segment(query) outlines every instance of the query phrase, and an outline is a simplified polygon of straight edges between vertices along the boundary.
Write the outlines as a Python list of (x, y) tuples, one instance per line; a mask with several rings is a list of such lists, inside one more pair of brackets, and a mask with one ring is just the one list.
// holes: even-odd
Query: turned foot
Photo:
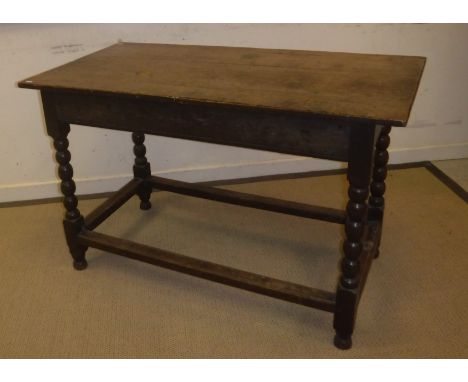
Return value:
[(78, 271), (86, 269), (88, 265), (87, 261), (84, 259), (79, 261), (74, 260), (73, 263), (73, 267), (76, 269), (74, 270), (78, 270)]
[(334, 338), (334, 344), (338, 349), (345, 350), (350, 349), (352, 346), (352, 341), (351, 337), (340, 337), (337, 333)]
[(152, 205), (150, 201), (148, 200), (142, 200), (140, 203), (140, 209), (143, 210), (148, 210), (150, 209)]

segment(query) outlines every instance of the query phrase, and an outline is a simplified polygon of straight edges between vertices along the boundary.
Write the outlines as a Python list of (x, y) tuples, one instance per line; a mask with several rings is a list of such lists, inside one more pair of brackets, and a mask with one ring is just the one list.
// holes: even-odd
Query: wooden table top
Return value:
[(384, 123), (396, 126), (406, 126), (425, 63), (425, 57), (282, 50), (184, 45), (119, 43), (72, 62), (19, 82), (18, 87), (46, 90), (60, 90), (170, 99), (176, 102), (190, 101), (310, 113), (314, 115)]

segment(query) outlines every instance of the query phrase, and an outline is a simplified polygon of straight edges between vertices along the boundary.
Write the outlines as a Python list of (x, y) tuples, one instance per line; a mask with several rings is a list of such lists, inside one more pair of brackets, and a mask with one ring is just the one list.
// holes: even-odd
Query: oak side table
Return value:
[[(91, 247), (228, 285), (334, 313), (335, 345), (342, 349), (350, 348), (357, 308), (372, 261), (378, 256), (384, 210), (384, 197), (391, 126), (406, 126), (425, 63), (424, 57), (180, 45), (120, 43), (20, 82), (19, 87), (40, 90), (48, 135), (53, 138), (66, 213), (63, 221), (66, 239), (76, 270), (87, 268), (85, 253)], [(166, 251), (93, 231), (100, 224), (134, 195), (139, 195), (141, 210), (149, 209), (152, 189), (160, 190), (345, 225), (346, 234), (337, 289), (334, 293), (279, 280)], [(345, 211), (230, 191), (153, 176), (145, 154), (144, 133), (339, 161), (348, 163), (349, 201)], [(78, 209), (67, 137), (71, 124), (132, 132), (135, 160), (133, 168), (134, 178), (84, 218)]]

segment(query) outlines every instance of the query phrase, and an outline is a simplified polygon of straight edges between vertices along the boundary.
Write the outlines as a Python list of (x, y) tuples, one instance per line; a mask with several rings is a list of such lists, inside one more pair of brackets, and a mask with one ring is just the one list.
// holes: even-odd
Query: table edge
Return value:
[(250, 105), (239, 103), (227, 102), (220, 102), (187, 98), (179, 98), (159, 96), (153, 96), (142, 94), (123, 93), (108, 91), (99, 91), (64, 87), (60, 87), (34, 84), (26, 82), (27, 79), (17, 82), (17, 88), (37, 90), (58, 93), (77, 93), (85, 95), (97, 95), (110, 96), (120, 98), (131, 98), (150, 99), (156, 102), (174, 102), (182, 104), (186, 103), (193, 104), (200, 104), (211, 105), (217, 107), (231, 107), (241, 109), (256, 110), (261, 111), (307, 115), (315, 118), (319, 118), (357, 123), (388, 125), (399, 127), (405, 127), (409, 119), (409, 115), (417, 93), (417, 88), (415, 89), (406, 119), (377, 119), (354, 115), (341, 115), (300, 110), (285, 108), (277, 108), (260, 105)]
[[(211, 105), (219, 105), (229, 107), (234, 107), (261, 110), (306, 114), (314, 117), (357, 122), (390, 125), (398, 127), (406, 127), (408, 122), (426, 64), (427, 58), (423, 56), (385, 54), (373, 53), (362, 53), (330, 51), (315, 51), (304, 49), (289, 49), (236, 46), (212, 45), (186, 44), (152, 43), (119, 41), (100, 50), (85, 55), (66, 63), (39, 73), (17, 82), (18, 88), (23, 88), (48, 91), (69, 92), (76, 92), (84, 94), (99, 94), (111, 96), (143, 98), (148, 99), (153, 99), (157, 101), (204, 104)], [(165, 96), (157, 96), (144, 94), (124, 93), (100, 90), (93, 90), (65, 87), (61, 87), (37, 84), (30, 82), (31, 79), (45, 73), (97, 53), (103, 50), (111, 48), (115, 46), (124, 44), (131, 45), (155, 45), (178, 46), (186, 46), (216, 48), (260, 50), (273, 51), (317, 53), (341, 54), (354, 55), (398, 57), (413, 58), (422, 60), (422, 66), (419, 78), (406, 114), (406, 118), (400, 119), (380, 119), (372, 118), (356, 115), (341, 115), (303, 110), (270, 107), (263, 105), (254, 105), (231, 102), (220, 102), (209, 100), (192, 99), (187, 97), (183, 97), (177, 98)]]

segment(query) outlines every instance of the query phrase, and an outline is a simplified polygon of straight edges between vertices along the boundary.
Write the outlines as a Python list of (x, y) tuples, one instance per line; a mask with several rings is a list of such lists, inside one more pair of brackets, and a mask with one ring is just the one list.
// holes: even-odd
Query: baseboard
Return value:
[[(326, 170), (342, 168), (342, 163), (330, 161), (299, 157), (288, 157), (275, 160), (251, 162), (243, 162), (227, 164), (206, 166), (198, 166), (167, 170), (153, 173), (155, 175), (190, 182), (200, 182), (278, 174), (319, 170)], [(53, 181), (16, 184), (0, 186), (0, 203), (52, 198), (61, 196), (58, 179)], [(74, 177), (78, 195), (98, 194), (113, 191), (119, 188), (129, 181), (133, 175), (129, 173), (95, 178), (86, 178)]]
[(390, 163), (404, 163), (413, 162), (430, 161), (456, 159), (468, 158), (468, 142), (463, 142), (461, 143), (438, 145), (404, 148), (392, 148), (389, 150), (390, 154)]
[[(251, 162), (244, 162), (207, 166), (199, 166), (155, 172), (154, 175), (191, 182), (200, 182), (253, 177), (266, 175), (337, 169), (345, 167), (344, 163), (301, 157), (287, 157), (274, 160)], [(458, 144), (396, 149), (390, 150), (390, 162), (394, 164), (432, 160), (455, 159), (468, 157), (468, 142)], [(58, 180), (53, 181), (16, 184), (0, 186), (0, 202), (9, 202), (53, 198), (61, 195)], [(127, 182), (133, 175), (130, 173), (96, 178), (75, 178), (78, 195), (98, 194), (112, 191), (117, 189)]]

